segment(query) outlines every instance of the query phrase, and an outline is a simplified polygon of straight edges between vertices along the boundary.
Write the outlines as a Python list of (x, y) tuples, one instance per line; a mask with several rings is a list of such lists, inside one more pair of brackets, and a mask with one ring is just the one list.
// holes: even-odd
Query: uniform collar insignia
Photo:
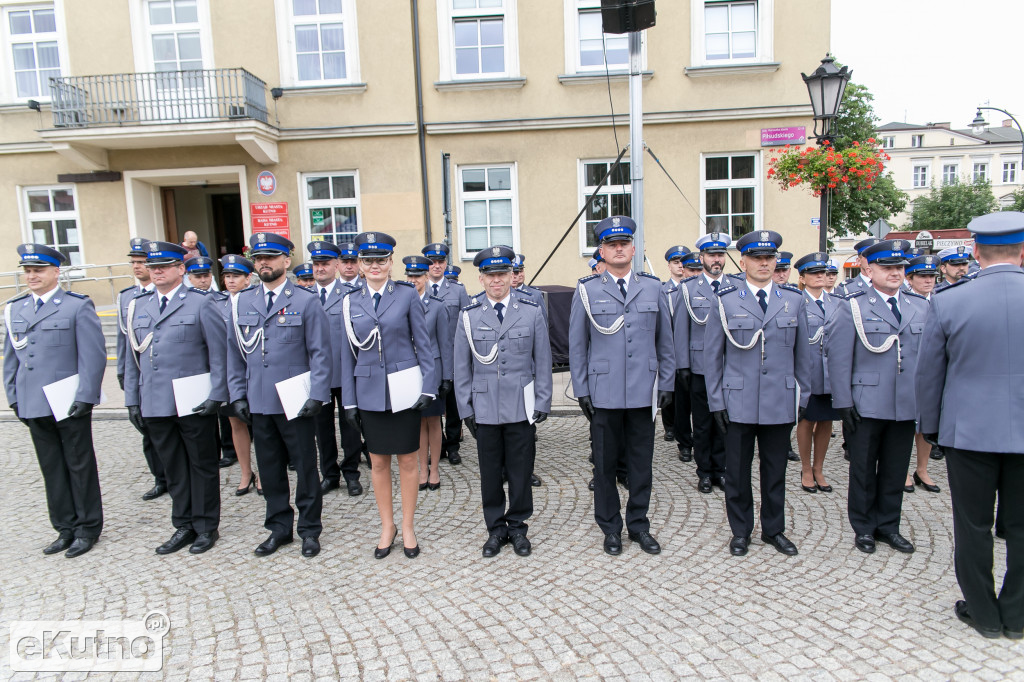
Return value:
[(392, 293), (394, 289), (394, 287), (393, 283), (389, 283), (387, 288), (387, 292), (390, 293)]
[(747, 293), (746, 290), (741, 290), (739, 293), (740, 298), (745, 298)]
[(776, 287), (775, 292), (777, 297), (781, 299), (782, 297), (781, 291), (777, 288)]
[(873, 303), (872, 304), (876, 302), (876, 298), (874, 297), (869, 297), (869, 303)]
[(285, 291), (285, 295), (290, 297), (292, 294), (291, 290), (290, 289), (286, 289)]
[(181, 299), (183, 299), (186, 297), (186, 293), (185, 292), (181, 292), (179, 295), (180, 300)]
[(58, 305), (61, 303), (61, 299), (56, 297), (52, 299), (54, 304), (57, 305)]

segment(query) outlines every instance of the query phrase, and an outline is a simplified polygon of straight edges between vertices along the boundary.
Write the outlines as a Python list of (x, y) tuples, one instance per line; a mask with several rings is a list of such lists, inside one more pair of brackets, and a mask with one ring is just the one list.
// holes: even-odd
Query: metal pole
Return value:
[(450, 154), (442, 152), (442, 182), (443, 204), (443, 212), (445, 228), (444, 242), (449, 248), (449, 265), (452, 260), (451, 253), (451, 247), (452, 243), (451, 236), (452, 229), (451, 208), (451, 203)]
[(829, 200), (830, 188), (826, 186), (821, 193), (820, 209), (819, 218), (820, 222), (819, 231), (819, 243), (818, 250), (827, 253), (827, 237), (829, 214)]
[(420, 33), (418, 23), (418, 0), (412, 0), (411, 6), (414, 58), (414, 67), (417, 113), (417, 129), (421, 171), (423, 212), (425, 224), (425, 239), (427, 243), (432, 242), (431, 215), (429, 195), (425, 141), (425, 129), (421, 71), (420, 46)]
[(634, 272), (642, 272), (644, 268), (644, 244), (643, 179), (643, 133), (642, 112), (641, 32), (635, 31), (628, 34), (630, 69), (629, 87), (630, 105), (629, 113), (630, 129), (631, 212), (637, 228), (634, 238), (635, 253), (632, 265)]

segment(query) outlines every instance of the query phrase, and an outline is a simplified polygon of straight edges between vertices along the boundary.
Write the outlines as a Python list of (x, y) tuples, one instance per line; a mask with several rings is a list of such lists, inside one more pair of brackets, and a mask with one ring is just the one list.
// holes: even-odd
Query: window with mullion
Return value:
[(1016, 182), (1016, 172), (1017, 166), (1016, 162), (1003, 162), (1002, 182), (1007, 184)]
[(628, 35), (604, 34), (600, 9), (580, 8), (578, 12), (578, 67), (580, 71), (595, 70), (604, 71), (607, 62), (608, 69), (621, 71), (629, 66)]
[(342, 0), (291, 0), (297, 82), (343, 81), (348, 79), (347, 48), (345, 36), (345, 16)]
[(359, 193), (356, 172), (347, 172), (306, 174), (302, 177), (305, 188), (305, 219), (310, 237), (319, 240), (337, 243), (353, 240), (360, 231), (359, 220)]
[[(597, 193), (593, 201), (588, 206), (580, 227), (582, 233), (580, 241), (582, 254), (589, 256), (598, 245), (593, 229), (600, 221), (612, 215), (631, 215), (631, 184), (629, 160), (625, 157)], [(597, 188), (613, 162), (609, 161), (582, 161), (581, 205), (587, 201)]]
[(974, 182), (984, 181), (988, 179), (988, 170), (989, 164), (986, 162), (977, 162), (973, 164), (973, 178)]
[(509, 165), (464, 167), (459, 168), (459, 182), (460, 218), (464, 258), (490, 246), (505, 245), (517, 249), (517, 202), (514, 166)]
[(756, 58), (757, 54), (757, 1), (724, 2), (706, 2), (704, 7), (705, 49), (705, 56), (708, 61)]
[(506, 42), (506, 21), (504, 0), (449, 0), (452, 4), (452, 31), (453, 73), (455, 77), (498, 76), (507, 74), (508, 70), (505, 46)]
[(943, 172), (942, 181), (944, 185), (949, 185), (956, 184), (958, 180), (958, 164), (943, 164)]
[(734, 240), (758, 228), (758, 197), (757, 156), (749, 154), (708, 156), (704, 158), (703, 179), (704, 196), (703, 206), (706, 232), (727, 232)]
[(67, 257), (70, 265), (79, 265), (83, 263), (81, 239), (76, 199), (73, 186), (27, 188), (23, 190), (28, 242), (44, 244), (61, 252)]
[(4, 16), (5, 32), (11, 55), (11, 72), (15, 88), (14, 94), (19, 98), (39, 97), (48, 98), (50, 93), (49, 80), (60, 76), (60, 54), (56, 20), (53, 4), (8, 10)]

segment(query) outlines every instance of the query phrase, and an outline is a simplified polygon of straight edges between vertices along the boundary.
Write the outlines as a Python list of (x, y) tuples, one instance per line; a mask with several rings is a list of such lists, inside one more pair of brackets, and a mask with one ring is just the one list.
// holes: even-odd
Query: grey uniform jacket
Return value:
[(418, 366), (423, 380), (422, 393), (437, 395), (437, 387), (429, 385), (434, 373), (434, 357), (422, 304), (414, 287), (411, 283), (390, 281), (383, 286), (378, 309), (374, 310), (373, 299), (365, 283), (359, 288), (348, 291), (345, 296), (350, 300), (352, 326), (359, 341), (365, 341), (375, 328), (380, 328), (380, 340), (366, 351), (350, 346), (346, 336), (341, 347), (343, 373), (342, 394), (345, 407), (357, 407), (362, 410), (381, 412), (392, 409), (387, 382), (388, 374)]
[(129, 333), (139, 345), (152, 333), (149, 347), (137, 356), (129, 344), (125, 370), (125, 406), (141, 406), (142, 416), (148, 418), (177, 416), (172, 383), (174, 379), (207, 373), (211, 375), (210, 399), (222, 402), (227, 401), (226, 372), (226, 344), (225, 323), (212, 294), (182, 285), (169, 299), (163, 313), (159, 312), (159, 295), (156, 291), (140, 294), (134, 298), (134, 313), (130, 321)]
[[(460, 311), (471, 303), (470, 298), (464, 286), (460, 283), (451, 281), (442, 277), (442, 281), (438, 283), (438, 297), (444, 300), (447, 310), (449, 319), (450, 333), (454, 335), (455, 326), (458, 321)], [(433, 295), (433, 282), (428, 278), (426, 284), (426, 292)]]
[[(354, 286), (343, 283), (340, 279), (335, 281), (334, 286), (323, 307), (327, 317), (329, 325), (330, 350), (332, 365), (330, 388), (340, 388), (342, 384), (342, 375), (341, 352), (347, 350), (348, 345), (346, 340), (342, 309), (342, 300), (345, 294)], [(313, 293), (319, 303), (319, 288), (315, 287)]]
[(481, 424), (508, 424), (526, 421), (533, 413), (527, 414), (523, 388), (534, 382), (534, 411), (550, 413), (552, 393), (551, 353), (547, 325), (543, 312), (534, 299), (513, 292), (508, 308), (501, 323), (487, 298), (464, 309), (461, 314), (469, 323), (472, 339), (472, 347), (480, 356), (487, 356), (497, 344), (498, 352), (493, 364), (484, 364), (474, 357), (462, 317), (456, 326), (455, 347), (455, 393), (461, 418), (472, 416)]
[[(717, 300), (714, 295), (714, 289), (704, 276), (700, 274), (683, 280), (678, 287), (673, 301), (677, 320), (681, 320), (685, 315), (688, 319), (689, 367), (694, 374), (705, 374), (705, 365), (704, 352), (707, 321), (714, 318), (709, 316), (717, 306)], [(734, 284), (729, 275), (723, 275), (720, 288), (725, 288)], [(688, 296), (693, 312), (692, 317), (687, 309), (684, 296)]]
[(127, 346), (126, 327), (126, 318), (128, 305), (133, 298), (137, 295), (143, 293), (144, 289), (137, 284), (121, 290), (118, 295), (116, 303), (117, 307), (117, 319), (118, 325), (116, 339), (117, 375), (122, 377), (125, 373), (125, 360), (128, 356), (126, 350)]
[(546, 321), (548, 318), (548, 311), (543, 291), (537, 288), (524, 284), (513, 291), (522, 297), (525, 296), (530, 298), (539, 305)]
[(287, 282), (279, 299), (275, 300), (272, 313), (267, 313), (264, 287), (260, 285), (238, 292), (238, 324), (245, 339), (251, 339), (258, 330), (263, 330), (263, 338), (248, 355), (239, 348), (233, 323), (227, 324), (228, 386), (230, 402), (246, 398), (251, 412), (257, 414), (284, 414), (275, 383), (310, 371), (310, 398), (324, 402), (329, 401), (332, 364), (327, 317), (316, 294)]
[(848, 296), (854, 293), (861, 292), (865, 292), (872, 288), (870, 284), (866, 282), (862, 276), (858, 275), (855, 277), (851, 278), (836, 286), (836, 291), (844, 297)]
[[(710, 411), (727, 410), (731, 421), (747, 424), (774, 425), (797, 422), (797, 396), (801, 407), (806, 406), (809, 397), (812, 365), (803, 292), (797, 289), (772, 283), (767, 299), (767, 311), (763, 313), (757, 299), (745, 282), (734, 282), (718, 291), (721, 308), (716, 304), (705, 328), (705, 374)], [(748, 345), (760, 329), (764, 334), (764, 354), (760, 341), (748, 350), (738, 349), (725, 335), (723, 321), (736, 343)]]
[(919, 430), (923, 433), (938, 433), (940, 445), (976, 451), (1024, 454), (1024, 355), (1021, 351), (1021, 341), (1024, 337), (1024, 318), (1016, 312), (1024, 298), (1024, 269), (1010, 265), (993, 265), (981, 270), (975, 279), (958, 282), (933, 295), (922, 338), (920, 353), (924, 361), (918, 365), (915, 383), (917, 397)]
[[(79, 374), (79, 384), (74, 400), (96, 405), (100, 402), (100, 387), (106, 363), (105, 343), (100, 323), (91, 300), (85, 296), (58, 288), (47, 302), (36, 313), (32, 294), (27, 294), (9, 302), (11, 324), (4, 342), (4, 378), (8, 404), (18, 403), (18, 415), (25, 419), (51, 416), (52, 412), (42, 390), (45, 385)], [(19, 343), (27, 338), (28, 344), (19, 351), (12, 346), (12, 333)]]
[(823, 314), (814, 299), (805, 293), (805, 301), (806, 317), (808, 328), (808, 340), (818, 338), (815, 342), (810, 344), (812, 358), (811, 393), (817, 395), (827, 395), (831, 393), (827, 359), (828, 345), (828, 321), (837, 314), (839, 308), (843, 303), (842, 299), (823, 292), (822, 299), (825, 310)]
[(444, 300), (432, 295), (428, 295), (421, 299), (432, 349), (434, 361), (434, 370), (430, 378), (425, 378), (424, 385), (424, 392), (437, 394), (441, 381), (446, 380), (453, 380), (454, 369), (453, 358), (454, 348), (451, 333), (451, 325), (448, 316), (449, 312)]
[[(840, 409), (855, 406), (862, 416), (878, 419), (904, 421), (917, 419), (914, 381), (925, 318), (929, 304), (924, 298), (915, 294), (899, 293), (899, 305), (902, 320), (899, 324), (886, 302), (872, 287), (871, 291), (854, 293), (844, 300), (837, 313), (826, 325), (828, 340), (827, 354), (833, 407)], [(850, 301), (855, 299), (860, 305), (866, 340), (875, 347), (882, 345), (889, 336), (899, 333), (899, 350), (895, 344), (883, 354), (869, 351), (859, 339), (855, 330)]]
[(595, 328), (584, 310), (578, 287), (572, 299), (569, 330), (569, 355), (571, 379), (576, 397), (590, 396), (595, 407), (606, 409), (627, 409), (651, 407), (655, 385), (659, 391), (674, 392), (675, 357), (668, 300), (659, 280), (655, 276), (633, 272), (624, 299), (612, 275), (593, 275), (578, 280), (587, 292), (595, 323), (607, 328), (622, 315), (625, 324), (614, 334), (603, 334)]
[(686, 368), (690, 367), (689, 352), (689, 325), (686, 315), (685, 306), (681, 312), (674, 304), (681, 302), (682, 298), (677, 298), (679, 294), (678, 285), (671, 279), (662, 283), (662, 287), (666, 295), (666, 299), (669, 305), (670, 318), (673, 334), (674, 358), (676, 369)]

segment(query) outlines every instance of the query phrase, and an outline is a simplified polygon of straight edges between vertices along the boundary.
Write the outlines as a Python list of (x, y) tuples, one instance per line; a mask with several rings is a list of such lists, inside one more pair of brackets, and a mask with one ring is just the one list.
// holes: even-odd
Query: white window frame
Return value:
[(924, 134), (915, 134), (911, 136), (911, 148), (921, 148), (924, 146), (923, 142)]
[(1019, 167), (1017, 161), (1009, 160), (1002, 162), (1002, 184), (1017, 184), (1017, 172), (1019, 171)]
[[(764, 179), (762, 154), (760, 150), (744, 150), (746, 151), (716, 152), (701, 152), (699, 159), (700, 166), (698, 170), (701, 184), (700, 189), (700, 217), (702, 221), (701, 235), (708, 233), (707, 222), (707, 212), (706, 189), (728, 189), (744, 187), (753, 187), (755, 191), (754, 204), (754, 223), (752, 231), (764, 229), (764, 192), (763, 185)], [(708, 158), (733, 157), (739, 156), (753, 156), (754, 178), (748, 179), (706, 180), (706, 162)], [(728, 234), (732, 235), (730, 222)]]
[(706, 55), (704, 10), (706, 5), (719, 4), (723, 2), (738, 2), (742, 0), (690, 0), (691, 18), (691, 66), (731, 66), (770, 63), (774, 61), (774, 8), (775, 0), (756, 0), (757, 23), (756, 54), (753, 58), (707, 60)]
[(352, 85), (361, 83), (361, 76), (358, 41), (358, 22), (356, 8), (356, 0), (342, 0), (342, 19), (345, 43), (346, 79), (323, 79), (316, 81), (299, 81), (295, 40), (295, 26), (322, 21), (319, 16), (294, 18), (291, 0), (274, 0), (276, 22), (281, 83), (285, 87), (307, 87)]
[[(496, 9), (454, 10), (452, 0), (437, 0), (439, 75), (439, 82), (510, 79), (519, 78), (520, 70), (518, 47), (518, 29), (517, 10), (518, 0), (502, 0), (502, 8)], [(479, 17), (503, 17), (504, 63), (506, 71), (499, 73), (456, 74), (455, 69), (455, 54), (453, 25), (456, 19)]]
[(37, 96), (18, 97), (14, 75), (12, 46), (16, 42), (23, 42), (10, 34), (9, 12), (53, 7), (56, 27), (56, 38), (61, 77), (69, 73), (69, 60), (65, 25), (64, 0), (52, 0), (48, 2), (37, 0), (0, 0), (0, 21), (4, 22), (0, 30), (0, 103), (26, 102), (31, 99), (46, 102), (51, 100), (49, 88), (45, 89), (43, 93)]
[[(26, 243), (34, 243), (35, 239), (32, 230), (33, 215), (39, 218), (45, 215), (44, 219), (52, 221), (73, 219), (76, 223), (76, 228), (78, 235), (77, 244), (82, 265), (88, 263), (85, 254), (85, 242), (80, 213), (80, 200), (75, 183), (66, 184), (17, 186), (19, 215), (21, 219), (21, 230), (22, 240)], [(75, 207), (73, 211), (58, 212), (52, 211), (52, 193), (51, 196), (51, 211), (44, 214), (32, 213), (29, 206), (29, 193), (35, 191), (52, 191), (64, 190), (71, 193)], [(84, 271), (71, 272), (72, 277), (84, 277)], [(47, 243), (54, 249), (56, 245)], [(71, 263), (64, 267), (73, 267)]]
[(509, 245), (518, 253), (520, 248), (519, 202), (518, 181), (518, 162), (506, 162), (504, 163), (464, 164), (456, 166), (456, 194), (459, 243), (459, 258), (463, 261), (472, 261), (477, 252), (469, 252), (466, 248), (465, 222), (464, 204), (467, 198), (463, 190), (462, 172), (466, 170), (485, 170), (497, 168), (508, 168), (510, 172), (510, 180), (511, 188), (507, 190), (486, 190), (482, 192), (473, 192), (468, 200), (511, 198), (513, 244)]
[(881, 145), (883, 149), (891, 149), (895, 147), (895, 136), (890, 135), (886, 136), (882, 136), (882, 145)]
[(959, 180), (959, 162), (946, 162), (944, 161), (942, 165), (942, 185), (951, 185), (956, 184)]
[[(563, 0), (565, 35), (565, 74), (604, 74), (606, 70), (604, 65), (596, 66), (581, 66), (579, 58), (580, 39), (579, 28), (579, 15), (581, 11), (597, 10), (599, 14), (601, 6), (600, 0)], [(647, 70), (647, 49), (646, 30), (641, 35), (641, 70)], [(612, 74), (619, 74), (628, 73), (629, 69), (628, 59), (624, 65), (609, 66), (607, 71)], [(615, 34), (604, 34), (606, 46), (607, 38)], [(621, 36), (628, 40), (628, 33)]]
[[(912, 176), (911, 187), (917, 189), (928, 188), (931, 184), (931, 180), (930, 163), (926, 162), (911, 162)], [(917, 184), (917, 168), (924, 168), (924, 173), (923, 184)]]
[[(306, 244), (321, 236), (312, 234), (311, 218), (309, 214), (311, 209), (320, 208), (355, 208), (358, 233), (365, 232), (361, 207), (361, 196), (360, 175), (358, 169), (348, 169), (346, 170), (314, 171), (302, 171), (297, 174), (298, 191), (301, 216), (302, 245)], [(309, 200), (307, 193), (307, 180), (316, 177), (337, 177), (346, 176), (354, 178), (355, 199), (339, 199)], [(300, 261), (305, 259), (300, 257)]]
[[(991, 161), (987, 158), (983, 159), (972, 159), (972, 182), (976, 182), (980, 179), (991, 180)], [(983, 168), (979, 173), (979, 166), (983, 166)]]
[[(149, 0), (130, 0), (129, 5), (129, 15), (132, 37), (135, 66), (136, 72), (154, 72), (155, 68), (148, 11), (147, 7)], [(209, 0), (196, 0), (198, 19), (196, 24), (199, 32), (202, 66), (204, 70), (215, 68)]]
[[(594, 186), (586, 184), (586, 165), (591, 164), (605, 164), (609, 166), (614, 163), (615, 158), (595, 158), (593, 159), (580, 159), (577, 164), (578, 180), (578, 193), (579, 197), (578, 210), (582, 209), (594, 190)], [(581, 256), (591, 257), (596, 246), (587, 246), (587, 234), (589, 230), (586, 224), (586, 213), (581, 218), (578, 235)], [(632, 206), (631, 190), (633, 185), (611, 185), (605, 184), (598, 195), (629, 194)], [(622, 158), (620, 165), (630, 169), (630, 161), (628, 155)]]

